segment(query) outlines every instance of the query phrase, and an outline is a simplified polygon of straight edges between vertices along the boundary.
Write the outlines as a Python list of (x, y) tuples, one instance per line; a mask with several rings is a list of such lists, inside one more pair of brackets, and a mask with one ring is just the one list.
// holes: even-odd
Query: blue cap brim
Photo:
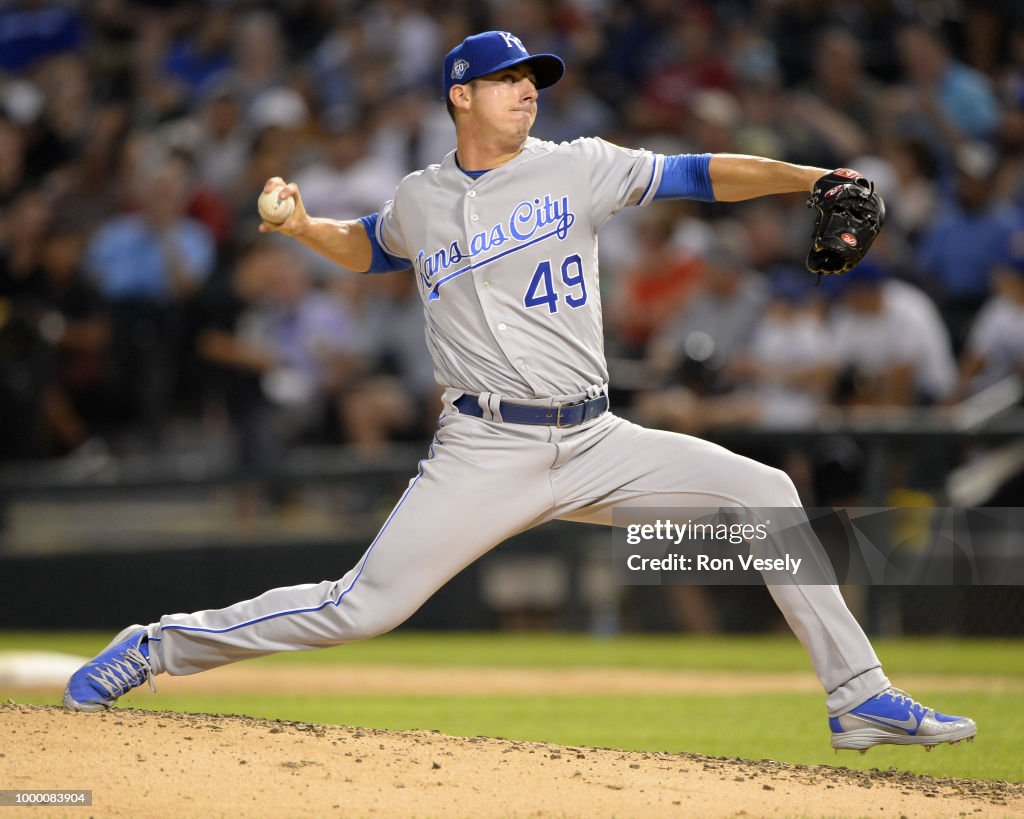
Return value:
[(549, 87), (559, 81), (565, 72), (565, 65), (561, 58), (553, 54), (546, 53), (532, 55), (522, 58), (509, 60), (490, 67), (487, 71), (480, 74), (471, 74), (464, 77), (460, 82), (451, 84), (466, 84), (471, 80), (521, 64), (526, 64), (533, 70), (535, 77), (535, 87), (539, 90)]

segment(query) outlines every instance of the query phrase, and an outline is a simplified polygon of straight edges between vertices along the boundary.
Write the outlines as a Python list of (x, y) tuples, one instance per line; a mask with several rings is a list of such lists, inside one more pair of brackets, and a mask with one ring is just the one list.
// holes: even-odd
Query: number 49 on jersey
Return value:
[(571, 309), (579, 308), (585, 304), (588, 296), (586, 286), (582, 261), (578, 254), (573, 254), (563, 260), (560, 267), (560, 278), (567, 291), (561, 297), (555, 285), (551, 260), (544, 260), (538, 265), (527, 289), (524, 299), (524, 307), (531, 308), (546, 306), (549, 313), (557, 313), (560, 297)]

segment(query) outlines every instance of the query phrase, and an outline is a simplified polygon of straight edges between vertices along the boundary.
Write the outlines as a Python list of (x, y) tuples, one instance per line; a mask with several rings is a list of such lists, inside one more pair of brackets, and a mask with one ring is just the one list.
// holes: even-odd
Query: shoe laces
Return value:
[(917, 708), (927, 712), (927, 708), (915, 700), (906, 692), (893, 686), (878, 694), (877, 698), (888, 696), (892, 698), (896, 703), (908, 705), (911, 710)]
[(95, 664), (95, 673), (86, 676), (104, 690), (110, 697), (116, 699), (144, 682), (148, 682), (151, 690), (155, 692), (156, 688), (151, 666), (145, 655), (137, 647), (128, 649), (106, 662)]

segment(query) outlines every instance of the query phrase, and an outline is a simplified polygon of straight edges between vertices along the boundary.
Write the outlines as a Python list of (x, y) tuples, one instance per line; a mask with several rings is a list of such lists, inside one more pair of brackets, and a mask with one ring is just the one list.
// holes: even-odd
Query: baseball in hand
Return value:
[(270, 191), (262, 193), (258, 200), (258, 211), (263, 220), (270, 224), (279, 225), (285, 222), (293, 213), (295, 209), (295, 201), (293, 197), (280, 198), (281, 188), (276, 188)]

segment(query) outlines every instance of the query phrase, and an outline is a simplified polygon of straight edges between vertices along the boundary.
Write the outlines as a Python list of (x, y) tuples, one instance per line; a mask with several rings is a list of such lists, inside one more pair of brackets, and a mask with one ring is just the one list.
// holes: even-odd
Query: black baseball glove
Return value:
[(885, 219), (885, 207), (881, 196), (875, 192), (873, 183), (850, 169), (841, 168), (823, 176), (816, 181), (807, 203), (808, 207), (815, 207), (817, 211), (811, 245), (806, 261), (807, 270), (818, 275), (839, 275), (848, 271), (861, 261), (881, 229)]

